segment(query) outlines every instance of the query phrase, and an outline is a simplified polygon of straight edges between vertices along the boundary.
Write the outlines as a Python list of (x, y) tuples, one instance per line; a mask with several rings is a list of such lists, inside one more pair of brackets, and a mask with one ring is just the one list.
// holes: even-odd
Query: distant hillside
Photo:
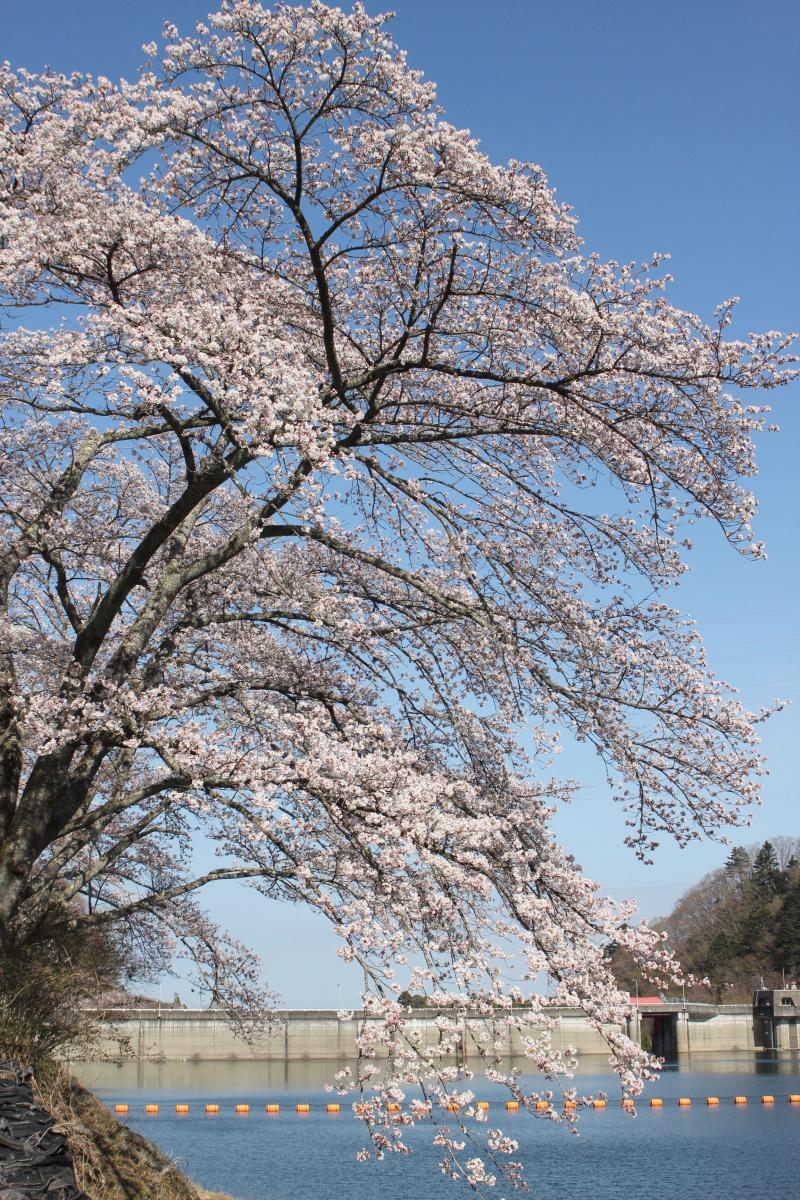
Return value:
[[(698, 985), (686, 990), (687, 997), (720, 1003), (748, 1000), (761, 979), (769, 986), (780, 986), (784, 979), (800, 982), (800, 837), (777, 837), (760, 845), (732, 848), (723, 866), (708, 874), (682, 896), (670, 914), (653, 922), (656, 928), (668, 931), (671, 946), (686, 971), (699, 978), (708, 978), (710, 985)], [(652, 985), (642, 979), (627, 954), (614, 949), (610, 958), (619, 983), (630, 990), (652, 991)]]

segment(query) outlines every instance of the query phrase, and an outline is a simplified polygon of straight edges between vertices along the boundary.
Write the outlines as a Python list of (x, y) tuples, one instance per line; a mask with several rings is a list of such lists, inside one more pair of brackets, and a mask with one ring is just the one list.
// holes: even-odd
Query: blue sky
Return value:
[[(568, 4), (521, 0), (395, 0), (395, 36), (413, 64), (438, 83), (440, 99), (453, 123), (470, 128), (491, 157), (529, 159), (542, 164), (561, 198), (575, 207), (588, 248), (618, 259), (645, 259), (655, 250), (671, 252), (672, 301), (707, 316), (722, 298), (740, 295), (736, 330), (800, 328), (800, 272), (797, 60), (800, 49), (800, 5), (790, 0), (670, 0), (573, 0)], [(745, 562), (710, 532), (698, 540), (691, 575), (670, 598), (698, 618), (716, 672), (738, 686), (746, 702), (758, 706), (778, 695), (796, 702), (763, 730), (771, 772), (752, 826), (737, 841), (759, 841), (773, 834), (800, 834), (796, 777), (800, 731), (800, 638), (798, 631), (800, 422), (797, 387), (772, 394), (781, 434), (764, 437), (760, 454), (758, 538), (767, 540), (768, 562)], [(71, 0), (3, 0), (0, 55), (19, 65), (134, 76), (143, 43), (158, 35), (165, 16), (186, 29), (213, 6), (206, 0)], [(646, 916), (660, 914), (699, 876), (722, 862), (726, 849), (705, 843), (684, 852), (665, 846), (651, 869), (640, 868), (622, 846), (622, 816), (610, 806), (593, 764), (572, 756), (565, 769), (586, 779), (587, 787), (558, 824), (558, 833), (586, 870), (618, 897), (635, 896)], [(335, 940), (320, 922), (291, 906), (268, 907), (246, 891), (230, 888), (207, 894), (213, 914), (262, 951), (267, 975), (290, 1006), (333, 1004), (355, 1000), (359, 978), (334, 960)]]

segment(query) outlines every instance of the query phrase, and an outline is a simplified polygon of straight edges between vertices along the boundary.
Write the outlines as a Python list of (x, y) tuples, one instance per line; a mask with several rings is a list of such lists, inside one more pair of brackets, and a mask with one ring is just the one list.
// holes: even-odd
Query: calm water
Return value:
[[(586, 1066), (576, 1082), (581, 1092), (609, 1091), (609, 1108), (582, 1114), (577, 1138), (551, 1123), (503, 1111), (504, 1094), (476, 1080), (476, 1095), (493, 1102), (490, 1119), (519, 1140), (531, 1196), (543, 1200), (621, 1200), (747, 1200), (764, 1195), (789, 1200), (800, 1195), (800, 1105), (789, 1105), (787, 1095), (800, 1092), (800, 1062), (795, 1054), (775, 1058), (744, 1056), (698, 1056), (667, 1070), (647, 1094), (663, 1096), (666, 1106), (657, 1111), (640, 1102), (637, 1118), (628, 1118), (613, 1101), (613, 1078)], [(243, 1200), (422, 1200), (471, 1195), (467, 1187), (446, 1181), (438, 1172), (428, 1130), (412, 1132), (412, 1156), (390, 1156), (382, 1163), (357, 1164), (353, 1156), (365, 1142), (361, 1128), (344, 1108), (338, 1116), (324, 1113), (324, 1104), (333, 1098), (323, 1088), (338, 1064), (273, 1064), (239, 1062), (109, 1066), (82, 1063), (79, 1074), (109, 1104), (129, 1102), (128, 1124), (154, 1141), (200, 1183)], [(281, 1103), (281, 1114), (267, 1117), (263, 1110), (268, 1099)], [(220, 1116), (206, 1117), (203, 1105), (210, 1100), (220, 1103)], [(298, 1100), (312, 1103), (311, 1114), (298, 1117), (293, 1106)], [(190, 1103), (190, 1116), (177, 1117), (173, 1107), (178, 1100)], [(148, 1100), (162, 1106), (158, 1116), (146, 1117), (142, 1110)], [(249, 1102), (249, 1116), (234, 1116), (235, 1102)], [(747, 1108), (733, 1107), (734, 1094), (749, 1096)], [(677, 1108), (677, 1096), (691, 1096), (691, 1110)], [(707, 1095), (720, 1097), (720, 1108), (706, 1107)], [(760, 1096), (774, 1094), (775, 1105), (761, 1105)], [(499, 1200), (509, 1189), (494, 1189)]]

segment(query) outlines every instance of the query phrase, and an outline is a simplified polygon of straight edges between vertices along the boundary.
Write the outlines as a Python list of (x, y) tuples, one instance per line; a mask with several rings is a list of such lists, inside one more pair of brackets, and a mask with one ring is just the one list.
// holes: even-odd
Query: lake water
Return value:
[[(540, 1200), (747, 1200), (768, 1195), (773, 1200), (800, 1198), (800, 1104), (789, 1104), (787, 1095), (800, 1092), (800, 1061), (796, 1054), (766, 1055), (695, 1056), (665, 1069), (658, 1083), (651, 1085), (632, 1120), (614, 1100), (614, 1079), (586, 1058), (576, 1084), (581, 1093), (609, 1092), (608, 1109), (583, 1112), (577, 1137), (559, 1125), (504, 1110), (505, 1093), (475, 1079), (476, 1096), (491, 1103), (489, 1126), (499, 1125), (518, 1141), (531, 1196)], [(161, 1147), (201, 1184), (243, 1200), (433, 1200), (472, 1195), (466, 1185), (456, 1185), (440, 1176), (429, 1129), (419, 1128), (410, 1136), (411, 1156), (389, 1155), (383, 1162), (357, 1163), (354, 1155), (365, 1143), (363, 1131), (343, 1102), (341, 1114), (327, 1115), (324, 1104), (339, 1099), (323, 1090), (338, 1063), (273, 1064), (241, 1061), (228, 1063), (80, 1064), (76, 1071), (107, 1104), (129, 1103), (128, 1124)], [(281, 1114), (267, 1117), (263, 1106), (270, 1100), (281, 1104)], [(651, 1109), (646, 1101), (651, 1094), (664, 1097), (663, 1109)], [(303, 1117), (293, 1111), (296, 1102), (310, 1102), (312, 1111)], [(206, 1117), (205, 1102), (219, 1102), (219, 1116)], [(249, 1116), (234, 1115), (236, 1102), (250, 1103)], [(143, 1114), (147, 1101), (160, 1104), (157, 1117)], [(176, 1116), (175, 1102), (189, 1103), (189, 1116)], [(517, 1194), (500, 1185), (493, 1191), (497, 1198)], [(678, 1108), (678, 1096), (692, 1097), (690, 1109)], [(747, 1107), (733, 1106), (734, 1094), (749, 1098)], [(719, 1096), (720, 1107), (707, 1107), (705, 1097)], [(774, 1105), (761, 1104), (762, 1094), (774, 1095)]]

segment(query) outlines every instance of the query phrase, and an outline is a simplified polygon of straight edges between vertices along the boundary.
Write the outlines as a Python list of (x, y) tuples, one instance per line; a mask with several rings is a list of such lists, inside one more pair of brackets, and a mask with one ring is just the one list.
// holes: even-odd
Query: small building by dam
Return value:
[[(269, 1061), (342, 1060), (354, 1057), (356, 1037), (377, 1017), (357, 1011), (349, 1017), (340, 1017), (335, 1010), (299, 1009), (277, 1011), (268, 1018), (245, 1020), (243, 1030), (237, 1030), (223, 1013), (210, 1009), (197, 1010), (174, 1007), (108, 1009), (103, 1015), (107, 1031), (95, 1051), (107, 1058), (117, 1055), (121, 1041), (134, 1058), (200, 1062), (245, 1059)], [(751, 1004), (717, 1005), (678, 1001), (643, 1000), (634, 1005), (624, 1031), (633, 1039), (669, 1061), (690, 1053), (798, 1049), (800, 1043), (800, 990), (759, 991)], [(554, 1008), (548, 1011), (554, 1022), (551, 1038), (556, 1049), (576, 1048), (578, 1054), (608, 1054), (608, 1046), (580, 1009)], [(410, 1028), (426, 1046), (439, 1041), (438, 1010), (418, 1009), (409, 1017)], [(499, 1041), (498, 1052), (504, 1057), (517, 1058), (525, 1055), (518, 1032), (489, 1026), (493, 1041)], [(474, 1051), (474, 1039), (487, 1032), (486, 1019), (466, 1017), (459, 1048), (465, 1056)]]

